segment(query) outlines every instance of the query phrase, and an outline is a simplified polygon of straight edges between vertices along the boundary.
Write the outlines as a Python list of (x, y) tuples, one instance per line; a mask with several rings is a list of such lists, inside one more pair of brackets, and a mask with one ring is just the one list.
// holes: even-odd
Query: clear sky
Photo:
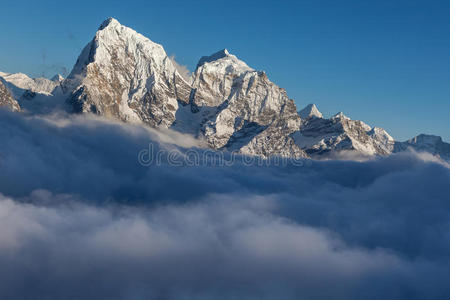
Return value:
[(254, 68), (265, 70), (272, 81), (287, 90), (289, 96), (295, 100), (299, 109), (314, 102), (326, 116), (342, 111), (351, 118), (363, 120), (370, 125), (383, 127), (397, 139), (404, 140), (420, 133), (430, 133), (443, 136), (444, 140), (450, 141), (450, 1), (430, 0), (324, 1), (319, 0), (301, 1), (143, 1), (130, 0), (26, 1), (2, 0), (0, 14), (0, 70), (6, 72), (22, 72), (37, 77), (69, 72), (81, 50), (92, 38), (102, 21), (111, 16), (164, 46), (168, 54), (174, 54), (178, 62), (185, 65), (192, 71), (201, 56), (226, 48)]

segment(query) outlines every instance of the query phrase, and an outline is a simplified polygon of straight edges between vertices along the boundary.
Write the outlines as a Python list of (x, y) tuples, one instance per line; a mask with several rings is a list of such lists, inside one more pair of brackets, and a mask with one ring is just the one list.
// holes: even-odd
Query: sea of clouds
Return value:
[(428, 155), (410, 152), (366, 161), (288, 161), (284, 163), (251, 164), (239, 159), (225, 166), (199, 160), (195, 165), (173, 164), (163, 155), (160, 164), (143, 163), (139, 156), (145, 148), (150, 155), (175, 152), (181, 157), (188, 151), (204, 152), (201, 143), (191, 137), (170, 131), (157, 131), (137, 125), (125, 125), (90, 116), (55, 115), (42, 117), (0, 111), (0, 299), (297, 299), (450, 299), (450, 166)]

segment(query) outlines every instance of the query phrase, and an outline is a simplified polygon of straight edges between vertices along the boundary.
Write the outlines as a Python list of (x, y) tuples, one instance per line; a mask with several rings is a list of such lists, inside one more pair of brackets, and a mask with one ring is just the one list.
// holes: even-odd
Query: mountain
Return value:
[(46, 78), (32, 78), (22, 73), (8, 73), (0, 72), (0, 76), (4, 81), (5, 84), (12, 94), (16, 100), (26, 99), (29, 100), (33, 98), (36, 94), (51, 95), (54, 91), (59, 85), (59, 82), (52, 81)]
[(101, 25), (94, 38), (84, 49), (78, 59), (71, 73), (63, 84), (65, 92), (70, 94), (69, 102), (75, 112), (90, 112), (130, 122), (143, 122), (151, 126), (158, 126), (169, 127), (175, 120), (175, 114), (179, 106), (188, 104), (191, 90), (190, 86), (180, 74), (164, 50), (162, 46), (152, 41), (131, 29), (120, 24), (117, 20), (110, 18)]
[(323, 116), (321, 112), (318, 109), (315, 104), (310, 104), (300, 111), (299, 112), (300, 117), (305, 120), (308, 120), (315, 117), (316, 118), (323, 118)]
[(0, 78), (14, 98), (19, 104), (22, 111), (35, 114), (45, 114), (57, 110), (68, 110), (66, 109), (60, 81), (50, 80), (46, 78), (33, 78), (21, 73), (8, 73), (0, 72)]
[(296, 145), (290, 135), (295, 132), (300, 124), (300, 119), (293, 100), (288, 98), (286, 91), (270, 81), (264, 71), (256, 71), (225, 49), (210, 56), (206, 56), (201, 58), (193, 75), (191, 99), (192, 113), (203, 113), (206, 117), (200, 126), (209, 145), (215, 149), (238, 150), (243, 153), (267, 157), (275, 154), (286, 156), (305, 157), (305, 153)]
[(299, 130), (292, 135), (297, 145), (305, 151), (309, 155), (316, 158), (325, 157), (336, 154), (341, 151), (352, 151), (362, 155), (387, 155), (393, 152), (394, 144), (394, 139), (383, 129), (376, 127), (373, 128), (361, 121), (356, 120), (352, 120), (342, 113), (339, 113), (329, 119), (324, 118), (315, 105), (311, 104), (299, 112), (304, 118)]
[(101, 25), (92, 41), (83, 49), (69, 77), (61, 82), (73, 112), (89, 112), (128, 122), (141, 122), (154, 127), (166, 127), (204, 139), (211, 149), (236, 151), (246, 154), (268, 157), (274, 155), (321, 158), (344, 151), (352, 151), (364, 155), (388, 155), (394, 151), (395, 140), (383, 129), (369, 126), (362, 121), (352, 120), (341, 113), (329, 119), (324, 118), (315, 105), (311, 104), (298, 113), (293, 100), (288, 97), (286, 91), (271, 82), (265, 72), (253, 69), (226, 49), (200, 59), (192, 76), (188, 78), (173, 59), (167, 55), (163, 47), (110, 17)]
[(394, 152), (401, 152), (406, 150), (410, 148), (418, 152), (427, 152), (439, 157), (445, 160), (450, 161), (450, 144), (443, 142), (442, 138), (438, 136), (432, 135), (421, 134), (407, 141), (403, 142), (396, 142)]
[(7, 107), (7, 108), (12, 110), (13, 111), (19, 111), (20, 109), (20, 107), (18, 103), (12, 96), (5, 86), (1, 80), (0, 81), (0, 106), (3, 107)]
[(24, 74), (0, 73), (1, 91), (1, 104), (33, 114), (45, 114), (59, 109), (76, 113), (92, 113), (127, 122), (143, 123), (149, 126), (167, 128), (192, 135), (205, 142), (211, 149), (233, 151), (266, 158), (275, 155), (287, 157), (339, 158), (341, 154), (353, 153), (364, 156), (387, 155), (412, 148), (418, 151), (425, 151), (450, 161), (449, 144), (443, 142), (440, 137), (422, 135), (405, 142), (397, 142), (382, 128), (370, 126), (359, 120), (352, 120), (341, 112), (330, 118), (325, 118), (314, 103), (299, 111), (284, 89), (271, 82), (265, 72), (253, 69), (240, 59), (225, 49), (200, 59), (195, 70), (191, 75), (171, 57), (167, 55), (163, 47), (110, 17), (101, 24), (93, 39), (85, 47), (78, 58), (69, 76), (65, 80), (59, 73), (50, 80), (45, 78), (31, 78)]
[(129, 122), (143, 122), (151, 126), (169, 127), (179, 131), (194, 134), (205, 139), (211, 148), (232, 150), (266, 157), (274, 154), (299, 157), (306, 156), (289, 135), (298, 128), (300, 121), (294, 102), (288, 98), (285, 90), (270, 82), (264, 72), (254, 70), (226, 50), (201, 58), (190, 83), (185, 79), (161, 45), (155, 43), (131, 29), (120, 24), (117, 20), (110, 18), (101, 25), (94, 38), (84, 49), (78, 59), (71, 73), (63, 83), (64, 90), (68, 95), (68, 100), (74, 112), (89, 112)]

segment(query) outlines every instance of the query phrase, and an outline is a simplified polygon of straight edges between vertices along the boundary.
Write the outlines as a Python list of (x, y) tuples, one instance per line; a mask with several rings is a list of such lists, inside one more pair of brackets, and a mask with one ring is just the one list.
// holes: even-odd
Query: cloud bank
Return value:
[(0, 299), (381, 299), (449, 299), (450, 263), (448, 257), (450, 249), (450, 166), (423, 155), (406, 153), (368, 161), (305, 161), (301, 164), (252, 166), (238, 161), (229, 166), (222, 167), (201, 163), (194, 167), (178, 166), (168, 164), (144, 166), (138, 162), (138, 153), (152, 145), (155, 154), (176, 149), (181, 155), (194, 145), (199, 152), (206, 151), (190, 137), (170, 132), (159, 132), (134, 125), (124, 125), (88, 116), (67, 116), (35, 117), (0, 111)]

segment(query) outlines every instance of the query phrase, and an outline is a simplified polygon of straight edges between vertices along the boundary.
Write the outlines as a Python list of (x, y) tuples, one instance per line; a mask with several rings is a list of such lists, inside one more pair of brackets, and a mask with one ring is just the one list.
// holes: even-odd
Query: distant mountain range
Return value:
[(347, 157), (354, 154), (364, 156), (385, 155), (410, 149), (427, 152), (450, 161), (450, 144), (443, 142), (440, 137), (423, 134), (405, 142), (397, 142), (382, 128), (370, 126), (361, 121), (352, 120), (340, 112), (327, 120), (313, 103), (299, 111), (284, 89), (271, 82), (264, 71), (256, 71), (225, 49), (212, 55), (202, 57), (192, 75), (188, 75), (165, 51), (163, 47), (131, 29), (120, 24), (117, 20), (111, 18), (102, 23), (95, 36), (83, 50), (69, 76), (65, 79), (58, 75), (51, 79), (39, 78), (33, 79), (24, 74), (10, 74), (0, 72), (0, 105), (9, 107), (13, 110), (34, 114), (43, 114), (61, 109), (73, 113), (92, 113), (126, 122), (141, 123), (154, 127), (165, 127), (203, 139), (209, 147), (216, 150), (237, 151), (244, 154), (268, 157), (275, 155), (290, 157), (333, 158)]

